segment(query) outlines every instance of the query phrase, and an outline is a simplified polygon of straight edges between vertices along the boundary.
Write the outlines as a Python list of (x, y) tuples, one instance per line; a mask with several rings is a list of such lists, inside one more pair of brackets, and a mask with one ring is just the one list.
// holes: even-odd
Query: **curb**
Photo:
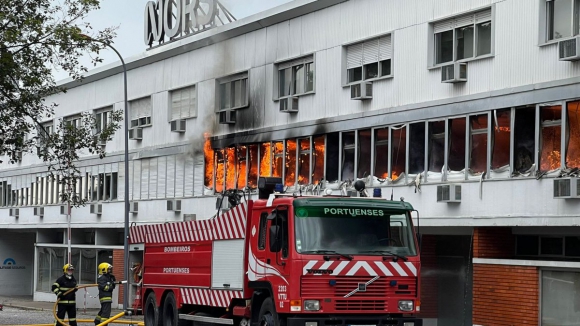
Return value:
[(6, 307), (10, 307), (25, 310), (44, 311), (52, 311), (52, 307), (51, 309), (35, 307), (31, 307), (15, 304), (8, 303), (4, 303), (3, 306)]

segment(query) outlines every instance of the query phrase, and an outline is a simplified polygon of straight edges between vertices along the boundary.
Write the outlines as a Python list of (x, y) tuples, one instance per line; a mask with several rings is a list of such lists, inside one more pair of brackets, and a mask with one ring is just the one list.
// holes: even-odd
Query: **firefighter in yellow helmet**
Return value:
[[(77, 289), (77, 282), (73, 274), (74, 268), (72, 264), (65, 264), (63, 267), (64, 274), (58, 278), (52, 286), (52, 291), (57, 295), (57, 299), (61, 299), (58, 303), (57, 317), (61, 320), (64, 320), (66, 314), (68, 314), (69, 322), (70, 326), (77, 326), (76, 317), (76, 303), (75, 301)], [(65, 295), (65, 292), (73, 289), (75, 290)], [(60, 324), (56, 321), (55, 321), (55, 326)]]
[(110, 317), (113, 291), (116, 285), (116, 281), (115, 277), (112, 273), (112, 265), (104, 262), (98, 265), (98, 271), (99, 275), (97, 280), (99, 292), (99, 298), (101, 306), (100, 310), (94, 321), (95, 325), (97, 325), (105, 321)]

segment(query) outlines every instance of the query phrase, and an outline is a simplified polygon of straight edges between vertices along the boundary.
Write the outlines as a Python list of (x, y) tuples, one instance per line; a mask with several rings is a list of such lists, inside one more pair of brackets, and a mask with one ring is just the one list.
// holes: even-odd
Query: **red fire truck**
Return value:
[(160, 224), (132, 226), (130, 232), (130, 263), (141, 267), (139, 276), (130, 286), (130, 298), (135, 301), (134, 309), (143, 311), (146, 326), (164, 325), (211, 324), (266, 326), (385, 325), (420, 326), (423, 322), (414, 315), (420, 310), (419, 279), (420, 261), (417, 237), (411, 218), (412, 206), (407, 202), (373, 198), (334, 196), (308, 196), (274, 193), (275, 184), (281, 178), (259, 178), (259, 199), (235, 202), (233, 207), (211, 219)]

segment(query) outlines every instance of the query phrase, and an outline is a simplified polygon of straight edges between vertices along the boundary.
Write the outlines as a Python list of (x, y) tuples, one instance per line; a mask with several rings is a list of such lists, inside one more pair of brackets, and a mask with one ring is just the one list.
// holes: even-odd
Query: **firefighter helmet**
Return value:
[(73, 270), (75, 269), (73, 265), (71, 264), (65, 264), (63, 267), (63, 272), (66, 274), (68, 270)]
[(98, 270), (99, 274), (104, 274), (111, 273), (112, 271), (113, 266), (111, 264), (104, 262), (100, 264), (99, 263)]

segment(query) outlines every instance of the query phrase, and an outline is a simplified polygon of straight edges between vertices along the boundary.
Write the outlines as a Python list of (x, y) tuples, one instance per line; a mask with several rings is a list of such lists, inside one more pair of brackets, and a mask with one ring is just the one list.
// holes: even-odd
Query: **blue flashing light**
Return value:
[(378, 198), (382, 197), (381, 189), (379, 188), (375, 188), (373, 191), (373, 197)]
[(329, 280), (329, 285), (332, 286), (336, 286), (337, 282), (336, 280)]
[(284, 192), (284, 188), (283, 184), (276, 184), (274, 190), (274, 191), (278, 193), (282, 193)]
[(395, 280), (391, 280), (390, 282), (390, 286), (393, 287), (397, 285), (397, 281)]

